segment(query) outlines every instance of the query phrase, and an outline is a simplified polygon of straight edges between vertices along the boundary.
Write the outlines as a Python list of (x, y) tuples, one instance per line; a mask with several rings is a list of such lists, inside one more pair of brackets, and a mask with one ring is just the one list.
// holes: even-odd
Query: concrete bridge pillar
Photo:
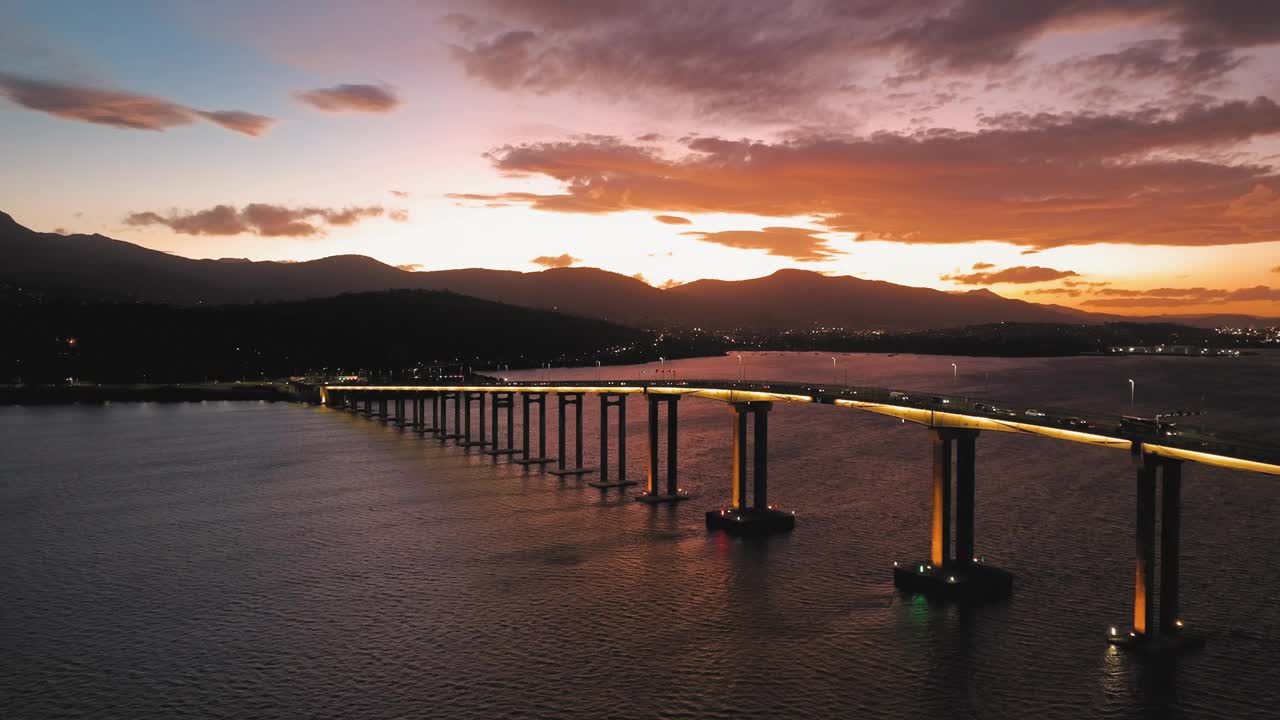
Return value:
[[(731, 404), (732, 464), (731, 480), (732, 488), (732, 506), (706, 512), (707, 529), (720, 529), (734, 534), (759, 535), (792, 530), (795, 524), (794, 513), (779, 510), (768, 502), (768, 413), (772, 407), (772, 402), (740, 402)], [(751, 441), (752, 463), (748, 472), (748, 418), (752, 425)], [(748, 474), (751, 480), (750, 489), (748, 485)]]
[[(480, 391), (464, 393), (465, 401), (464, 439), (462, 447), (482, 447), (490, 445), (486, 438), (486, 392)], [(474, 401), (478, 406), (478, 439), (473, 440), (471, 433), (472, 426), (471, 421), (471, 408)]]
[[(461, 399), (459, 391), (448, 391), (441, 394), (441, 407), (438, 439), (443, 440), (463, 438), (460, 401)], [(453, 430), (449, 431), (448, 426), (449, 406), (452, 402), (453, 418)]]
[[(485, 452), (493, 456), (518, 454), (522, 451), (514, 446), (514, 392), (495, 392), (491, 394), (492, 449)], [(500, 413), (504, 409), (506, 414), (506, 448), (503, 448), (500, 439)]]
[[(592, 487), (605, 488), (626, 487), (637, 483), (626, 479), (626, 416), (627, 394), (622, 393), (602, 392), (600, 396), (601, 402), (600, 425), (600, 475), (598, 480), (589, 483)], [(609, 466), (608, 411), (610, 407), (617, 407), (617, 443), (618, 447), (617, 460), (617, 480), (611, 482), (608, 476)]]
[[(546, 411), (545, 404), (546, 392), (524, 392), (522, 396), (522, 439), (521, 458), (514, 461), (518, 464), (525, 465), (544, 465), (554, 461), (546, 455), (546, 438), (545, 429)], [(533, 404), (538, 406), (538, 455), (531, 458), (530, 431), (530, 408)]]
[(396, 419), (395, 424), (399, 427), (403, 427), (407, 425), (406, 404), (406, 396), (402, 393), (397, 393), (395, 397), (395, 411)]
[[(1132, 626), (1124, 629), (1113, 626), (1108, 631), (1109, 643), (1155, 652), (1173, 651), (1198, 647), (1204, 643), (1203, 636), (1187, 631), (1179, 614), (1181, 502), (1182, 461), (1135, 451), (1136, 491), (1134, 593)], [(1159, 522), (1160, 560), (1158, 575), (1155, 561), (1157, 514)]]
[[(558, 423), (558, 439), (557, 468), (549, 472), (557, 476), (580, 475), (592, 473), (595, 469), (583, 467), (583, 392), (557, 392)], [(573, 468), (567, 467), (567, 449), (566, 445), (567, 419), (567, 407), (573, 407), (574, 413), (575, 440), (574, 441), (575, 463)]]
[(946, 600), (965, 601), (983, 601), (1005, 598), (1012, 592), (1012, 575), (989, 564), (975, 554), (976, 440), (980, 431), (970, 429), (930, 427), (932, 467), (930, 489), (930, 553), (927, 561), (894, 564), (894, 583), (900, 589)]
[(388, 418), (388, 404), (386, 394), (380, 393), (378, 398), (379, 406), (378, 416), (381, 422), (386, 422)]
[[(429, 432), (434, 435), (441, 432), (439, 425), (440, 421), (439, 402), (440, 404), (440, 394), (437, 390), (436, 392), (428, 392), (423, 399), (423, 410), (424, 420), (423, 425), (419, 428), (419, 432), (424, 434)], [(426, 420), (427, 403), (431, 406), (431, 416), (429, 424)]]
[[(688, 495), (681, 492), (678, 486), (677, 473), (678, 447), (678, 402), (681, 396), (677, 394), (668, 394), (646, 393), (648, 404), (648, 474), (646, 491), (635, 498), (637, 501), (654, 504), (677, 502), (689, 499)], [(661, 405), (665, 405), (667, 413), (666, 444), (666, 474), (665, 491), (661, 486), (659, 463), (659, 411)]]

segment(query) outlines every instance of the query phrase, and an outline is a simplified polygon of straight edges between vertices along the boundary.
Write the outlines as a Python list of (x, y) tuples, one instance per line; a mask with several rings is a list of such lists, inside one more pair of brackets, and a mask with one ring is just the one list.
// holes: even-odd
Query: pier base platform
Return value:
[(747, 508), (737, 509), (728, 508), (706, 511), (706, 526), (708, 530), (722, 530), (731, 535), (758, 536), (791, 531), (795, 526), (795, 516), (793, 512), (783, 511), (770, 508), (766, 509)]
[(1007, 599), (1012, 593), (1013, 575), (1005, 570), (980, 562), (962, 566), (951, 566), (936, 568), (924, 562), (906, 564), (894, 563), (894, 585), (907, 593), (918, 593), (934, 599), (956, 602), (986, 602)]
[(469, 448), (474, 447), (485, 447), (491, 445), (492, 443), (485, 441), (469, 441), (458, 444), (461, 447)]
[(1144, 656), (1168, 656), (1200, 649), (1206, 644), (1206, 637), (1201, 633), (1180, 629), (1176, 632), (1163, 632), (1153, 637), (1135, 632), (1132, 628), (1124, 628), (1113, 626), (1108, 629), (1107, 643)]
[(518, 454), (522, 451), (514, 448), (509, 448), (507, 449), (501, 449), (487, 450), (484, 454), (492, 456), (506, 456)]
[(596, 472), (595, 468), (584, 468), (577, 468), (555, 469), (548, 471), (551, 475), (563, 477), (566, 476), (579, 476)]
[(691, 499), (691, 496), (686, 493), (669, 494), (651, 493), (645, 492), (635, 497), (635, 500), (646, 504), (655, 505), (667, 503), (676, 503)]

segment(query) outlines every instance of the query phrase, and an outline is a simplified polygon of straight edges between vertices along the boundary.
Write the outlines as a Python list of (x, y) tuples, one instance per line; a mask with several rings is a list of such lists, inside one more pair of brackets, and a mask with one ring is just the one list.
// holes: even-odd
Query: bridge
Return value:
[[(1001, 599), (1012, 593), (1012, 574), (987, 563), (975, 550), (976, 441), (982, 431), (1018, 433), (1126, 451), (1136, 475), (1135, 562), (1132, 624), (1108, 629), (1108, 642), (1151, 652), (1194, 647), (1204, 640), (1186, 628), (1179, 614), (1179, 574), (1182, 470), (1185, 462), (1280, 476), (1280, 451), (1243, 438), (1167, 422), (1017, 406), (943, 394), (883, 388), (786, 382), (705, 380), (619, 381), (488, 381), (478, 384), (395, 385), (324, 385), (319, 388), (321, 404), (389, 422), (444, 441), (452, 440), (526, 466), (555, 466), (548, 472), (561, 476), (597, 475), (590, 485), (606, 490), (638, 484), (626, 478), (626, 411), (630, 395), (641, 395), (647, 402), (648, 473), (645, 487), (635, 500), (651, 504), (678, 503), (690, 498), (678, 485), (678, 403), (685, 396), (723, 402), (731, 408), (731, 505), (705, 512), (707, 528), (746, 536), (793, 530), (796, 516), (768, 501), (768, 414), (775, 403), (805, 403), (875, 413), (926, 427), (932, 460), (930, 542), (927, 560), (894, 564), (894, 583), (900, 589), (940, 599), (967, 602)], [(599, 468), (583, 466), (583, 413), (586, 395), (599, 397)], [(547, 396), (555, 395), (558, 416), (556, 456), (547, 455)], [(616, 419), (615, 475), (610, 476), (610, 410)], [(660, 414), (666, 410), (665, 458), (660, 458)], [(519, 404), (522, 418), (520, 443), (515, 442), (513, 413)], [(1155, 563), (1157, 514), (1159, 518), (1160, 566)], [(568, 443), (568, 410), (573, 409), (573, 443)], [(537, 408), (535, 450), (531, 412)]]

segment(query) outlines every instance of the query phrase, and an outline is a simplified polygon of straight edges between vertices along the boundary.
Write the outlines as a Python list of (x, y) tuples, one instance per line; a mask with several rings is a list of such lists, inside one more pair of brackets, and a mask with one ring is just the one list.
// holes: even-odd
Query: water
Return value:
[[(1125, 452), (988, 432), (978, 438), (977, 551), (1018, 576), (1012, 601), (967, 612), (901, 597), (891, 588), (891, 561), (922, 559), (928, 550), (928, 448), (925, 430), (886, 418), (828, 407), (776, 405), (771, 418), (771, 499), (799, 513), (792, 535), (744, 542), (705, 532), (701, 511), (728, 503), (729, 411), (719, 402), (681, 401), (681, 483), (696, 499), (659, 509), (330, 410), (285, 404), (223, 403), (0, 408), (0, 718), (247, 718), (528, 717), (695, 718), (970, 717), (1271, 718), (1280, 704), (1274, 668), (1280, 664), (1280, 560), (1274, 550), (1280, 490), (1274, 478), (1189, 466), (1184, 483), (1183, 615), (1211, 637), (1205, 650), (1173, 662), (1145, 663), (1105, 646), (1102, 632), (1130, 615), (1134, 478)], [(858, 382), (1112, 412), (1126, 411), (1134, 377), (1138, 412), (1204, 405), (1206, 424), (1277, 442), (1278, 356), (1237, 359), (1093, 358), (1023, 360), (853, 355), (837, 357), (836, 377)], [(744, 356), (747, 376), (830, 381), (831, 355), (769, 354)], [(735, 357), (667, 362), (678, 377), (735, 377)], [(628, 471), (644, 479), (643, 405), (632, 399)], [(597, 403), (587, 398), (586, 461), (595, 463)], [(604, 376), (633, 377), (640, 369), (605, 369)], [(594, 378), (595, 368), (554, 374)]]

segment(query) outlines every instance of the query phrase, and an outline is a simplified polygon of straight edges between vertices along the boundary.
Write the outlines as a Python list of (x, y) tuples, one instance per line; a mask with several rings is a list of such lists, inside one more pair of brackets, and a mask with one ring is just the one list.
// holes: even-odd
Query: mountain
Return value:
[[(912, 330), (1004, 322), (1095, 323), (1126, 319), (1119, 316), (1084, 312), (1068, 307), (1009, 299), (985, 289), (956, 293), (800, 270), (782, 270), (766, 277), (740, 281), (702, 280), (662, 291), (628, 276), (592, 268), (562, 268), (529, 273), (484, 269), (408, 272), (360, 255), (343, 255), (305, 262), (254, 262), (241, 259), (195, 260), (152, 250), (99, 235), (66, 235), (33, 232), (0, 212), (0, 251), (7, 260), (0, 268), (0, 301), (9, 302), (14, 296), (163, 303), (185, 305), (297, 300), (390, 289), (446, 290), (476, 298), (603, 319), (639, 327), (679, 327), (801, 329), (822, 326), (861, 329)], [(1212, 326), (1220, 316), (1206, 316), (1191, 324)]]
[(689, 309), (679, 313), (711, 326), (752, 326), (778, 328), (794, 328), (814, 325), (874, 329), (920, 329), (1008, 321), (1031, 322), (1098, 322), (1088, 313), (1053, 305), (1042, 305), (1004, 298), (986, 290), (959, 294), (844, 276), (833, 277), (803, 270), (781, 270), (766, 277), (741, 281), (700, 280), (665, 291), (678, 302), (676, 306)]
[(156, 251), (96, 234), (64, 236), (56, 233), (37, 233), (16, 223), (9, 215), (0, 212), (0, 252), (6, 260), (0, 271), (0, 282), (48, 296), (93, 300), (141, 301), (182, 305), (240, 303), (264, 300), (292, 300), (335, 295), (340, 293), (414, 287), (407, 273), (364, 256), (346, 255), (299, 263), (195, 260)]

